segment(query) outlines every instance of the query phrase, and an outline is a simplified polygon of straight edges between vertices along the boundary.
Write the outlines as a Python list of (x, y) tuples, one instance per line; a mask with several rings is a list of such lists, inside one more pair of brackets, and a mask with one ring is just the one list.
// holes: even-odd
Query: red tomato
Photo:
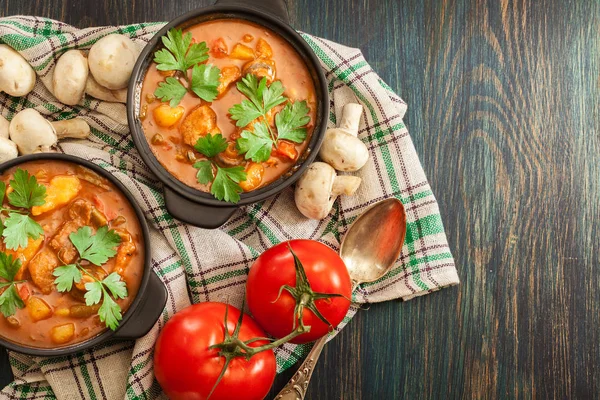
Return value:
[(351, 281), (345, 264), (336, 252), (322, 243), (310, 240), (293, 240), (275, 246), (262, 253), (253, 264), (249, 273), (246, 289), (247, 303), (252, 314), (261, 327), (277, 338), (283, 337), (293, 331), (295, 299), (288, 291), (283, 290), (278, 300), (280, 289), (283, 285), (296, 286), (296, 274), (293, 256), (288, 247), (289, 243), (302, 264), (313, 292), (340, 294), (344, 296), (315, 300), (315, 306), (332, 326), (325, 324), (311, 311), (305, 308), (303, 314), (304, 326), (311, 326), (311, 330), (295, 338), (291, 343), (304, 343), (316, 340), (326, 334), (340, 323), (349, 309), (351, 293)]
[[(185, 399), (202, 400), (206, 399), (213, 387), (225, 363), (224, 357), (218, 355), (218, 349), (207, 349), (212, 345), (222, 343), (224, 339), (224, 325), (226, 305), (222, 303), (205, 302), (190, 306), (175, 314), (165, 325), (160, 334), (156, 343), (154, 358), (154, 369), (156, 377), (167, 396), (173, 400)], [(223, 377), (210, 397), (211, 400), (237, 399), (242, 400), (261, 400), (267, 395), (276, 375), (276, 362), (272, 349), (255, 354), (248, 360), (242, 357), (233, 358)], [(239, 334), (239, 339), (245, 341), (258, 337), (265, 337), (265, 333), (247, 314), (243, 320)], [(232, 335), (241, 311), (228, 305), (228, 330)], [(256, 348), (269, 342), (257, 341), (249, 345)]]

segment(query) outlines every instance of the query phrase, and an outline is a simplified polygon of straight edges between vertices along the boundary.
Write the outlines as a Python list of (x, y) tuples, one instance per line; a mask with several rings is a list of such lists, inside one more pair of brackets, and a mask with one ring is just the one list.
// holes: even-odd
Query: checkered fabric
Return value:
[[(364, 181), (355, 196), (340, 198), (328, 218), (322, 221), (307, 220), (295, 209), (292, 188), (266, 201), (240, 208), (224, 226), (214, 231), (203, 230), (174, 220), (165, 210), (161, 185), (140, 159), (129, 134), (124, 105), (104, 102), (87, 97), (74, 107), (62, 105), (51, 94), (52, 70), (59, 56), (70, 48), (87, 49), (101, 37), (116, 32), (129, 36), (140, 48), (162, 27), (163, 23), (147, 23), (125, 26), (78, 29), (58, 21), (26, 16), (0, 18), (0, 41), (16, 49), (28, 60), (38, 74), (38, 83), (28, 97), (14, 98), (0, 93), (0, 112), (9, 120), (22, 108), (34, 108), (52, 120), (68, 119), (77, 116), (85, 119), (91, 127), (93, 135), (86, 141), (62, 141), (58, 150), (87, 159), (111, 172), (131, 191), (146, 215), (151, 228), (152, 266), (168, 288), (169, 298), (162, 316), (147, 336), (135, 341), (105, 343), (92, 350), (70, 356), (49, 358), (30, 357), (11, 352), (10, 360), (16, 379), (0, 392), (2, 398), (49, 399), (153, 399), (165, 397), (153, 375), (152, 348), (160, 329), (172, 314), (193, 302), (228, 300), (239, 307), (243, 296), (246, 277), (253, 260), (262, 252), (276, 243), (296, 238), (317, 239), (336, 249), (350, 224), (371, 204), (389, 197), (397, 197), (405, 205), (408, 222), (406, 243), (394, 269), (378, 282), (363, 285), (354, 295), (355, 303), (342, 324), (348, 323), (360, 304), (401, 298), (407, 300), (459, 282), (436, 202), (402, 118), (407, 106), (374, 72), (359, 51), (306, 34), (301, 34), (320, 59), (328, 81), (331, 100), (329, 126), (334, 127), (344, 103), (357, 100), (365, 107), (358, 137), (369, 147), (370, 161), (358, 174)], [(307, 353), (309, 346), (286, 345), (276, 351), (279, 372), (290, 367)]]

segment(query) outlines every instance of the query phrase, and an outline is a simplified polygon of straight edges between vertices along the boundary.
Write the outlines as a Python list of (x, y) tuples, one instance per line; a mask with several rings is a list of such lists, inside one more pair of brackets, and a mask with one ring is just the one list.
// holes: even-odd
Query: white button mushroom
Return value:
[(0, 43), (0, 91), (4, 92), (12, 96), (18, 97), (27, 95), (32, 90), (35, 85), (36, 79), (36, 75), (34, 70), (24, 58), (16, 51), (7, 45)]
[(9, 137), (9, 124), (10, 124), (8, 120), (2, 116), (0, 114), (0, 137), (8, 139)]
[(337, 197), (342, 194), (349, 195), (353, 195), (358, 188), (362, 179), (358, 177), (345, 175), (337, 176), (336, 171), (328, 164), (321, 162), (312, 163), (296, 184), (295, 195), (295, 203), (302, 214), (308, 218), (319, 220), (325, 218), (330, 212)]
[(67, 105), (77, 105), (83, 97), (89, 70), (87, 59), (80, 50), (69, 50), (62, 55), (57, 62), (53, 74), (52, 84), (55, 97), (61, 102)]
[(89, 136), (90, 132), (89, 125), (83, 120), (79, 118), (63, 121), (49, 122), (38, 112), (34, 109), (24, 109), (15, 115), (11, 121), (9, 127), (9, 132), (11, 140), (17, 145), (18, 149), (21, 154), (30, 154), (38, 152), (49, 152), (59, 139), (66, 138), (85, 138)]
[(357, 137), (362, 108), (361, 104), (350, 103), (343, 106), (342, 118), (337, 128), (327, 130), (319, 154), (322, 160), (328, 163), (337, 170), (342, 171), (357, 171), (365, 165), (369, 157), (368, 150), (364, 143)]
[(18, 152), (16, 144), (7, 138), (0, 137), (0, 163), (3, 163), (7, 161), (15, 158), (18, 156)]
[(85, 93), (97, 99), (110, 102), (127, 103), (127, 88), (119, 89), (115, 90), (111, 90), (102, 86), (96, 82), (92, 75), (89, 75), (87, 80), (85, 89)]
[(91, 47), (88, 57), (89, 69), (95, 80), (101, 85), (109, 89), (113, 90), (125, 88), (128, 84), (133, 68), (138, 56), (138, 50), (136, 46), (128, 37), (118, 34), (112, 34), (104, 37), (99, 40)]

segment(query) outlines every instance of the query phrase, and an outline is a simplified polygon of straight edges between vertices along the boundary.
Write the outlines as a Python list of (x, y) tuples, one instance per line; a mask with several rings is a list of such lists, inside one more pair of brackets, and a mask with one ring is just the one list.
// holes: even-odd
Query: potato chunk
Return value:
[(262, 182), (263, 177), (265, 170), (262, 164), (251, 162), (246, 169), (247, 179), (239, 182), (240, 187), (246, 192), (253, 190), (260, 186)]
[(19, 247), (17, 250), (8, 249), (4, 252), (14, 258), (19, 258), (21, 261), (21, 268), (17, 273), (15, 277), (16, 280), (23, 280), (27, 271), (27, 266), (29, 262), (35, 255), (38, 251), (44, 241), (44, 237), (42, 236), (35, 240), (30, 239), (29, 237), (27, 246), (24, 248)]
[(217, 88), (219, 95), (225, 93), (229, 86), (236, 81), (241, 77), (241, 72), (239, 67), (235, 66), (226, 66), (221, 69), (221, 76), (219, 85)]
[(271, 47), (267, 41), (262, 38), (259, 38), (256, 45), (256, 52), (257, 58), (265, 58), (269, 59), (273, 57), (273, 52)]
[(50, 336), (52, 341), (56, 344), (64, 344), (70, 341), (74, 338), (75, 331), (75, 327), (73, 323), (66, 323), (68, 324), (58, 325), (53, 327), (50, 332)]
[(38, 297), (32, 296), (27, 300), (26, 306), (30, 317), (34, 322), (42, 320), (47, 319), (51, 317), (53, 313), (52, 309), (45, 301)]
[(248, 60), (252, 60), (255, 58), (253, 49), (243, 44), (239, 43), (237, 43), (233, 48), (229, 56), (231, 59)]
[(210, 134), (215, 135), (221, 133), (221, 132), (217, 125), (217, 116), (210, 106), (206, 105), (200, 105), (191, 111), (185, 118), (179, 128), (185, 143), (193, 147), (199, 138), (205, 136), (210, 133)]
[(170, 108), (169, 104), (164, 103), (154, 109), (153, 112), (154, 120), (158, 126), (168, 128), (174, 126), (181, 118), (186, 110), (183, 106), (171, 107)]
[(40, 206), (35, 206), (31, 208), (32, 215), (36, 216), (55, 209), (68, 203), (75, 198), (81, 189), (82, 186), (80, 181), (76, 176), (62, 175), (58, 175), (51, 179), (50, 183), (47, 187), (46, 192), (46, 203)]

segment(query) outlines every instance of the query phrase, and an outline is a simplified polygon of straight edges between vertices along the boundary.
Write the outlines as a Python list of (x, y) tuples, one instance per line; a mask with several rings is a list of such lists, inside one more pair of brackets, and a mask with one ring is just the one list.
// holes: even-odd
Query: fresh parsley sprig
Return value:
[(209, 159), (196, 162), (193, 167), (198, 169), (197, 175), (197, 179), (200, 184), (207, 184), (212, 182), (211, 189), (211, 193), (219, 200), (224, 200), (228, 202), (237, 203), (240, 199), (240, 194), (243, 191), (239, 184), (242, 181), (246, 180), (246, 173), (242, 166), (226, 168), (221, 167), (210, 159), (227, 149), (227, 143), (221, 134), (214, 135), (208, 134), (206, 136), (199, 138), (194, 148), (200, 153), (206, 156)]
[(265, 118), (267, 113), (274, 107), (287, 101), (287, 98), (283, 96), (284, 88), (280, 81), (276, 81), (267, 87), (267, 80), (265, 76), (259, 81), (255, 75), (251, 74), (247, 74), (241, 81), (237, 83), (237, 89), (246, 96), (250, 100), (244, 100), (239, 104), (235, 105), (228, 110), (232, 119), (235, 120), (238, 127), (244, 127), (254, 120), (260, 117)]
[[(217, 97), (220, 74), (220, 69), (212, 65), (200, 64), (208, 59), (208, 49), (206, 42), (192, 43), (192, 35), (189, 31), (184, 35), (181, 29), (172, 28), (162, 39), (165, 48), (156, 52), (154, 60), (157, 64), (157, 69), (164, 71), (178, 71), (182, 73), (186, 86), (178, 79), (174, 77), (167, 77), (164, 82), (160, 82), (153, 94), (163, 102), (169, 101), (171, 107), (176, 107), (189, 89), (199, 97), (207, 102), (211, 102)], [(191, 67), (191, 79), (188, 78), (188, 71)]]
[(245, 154), (245, 158), (257, 162), (263, 162), (268, 160), (273, 146), (277, 146), (278, 140), (287, 140), (297, 143), (301, 143), (306, 139), (307, 133), (305, 126), (310, 122), (309, 111), (306, 101), (287, 103), (283, 109), (275, 115), (275, 127), (278, 133), (274, 133), (266, 119), (266, 115), (271, 109), (289, 100), (283, 95), (284, 89), (280, 81), (276, 81), (267, 87), (266, 77), (260, 80), (252, 74), (248, 74), (237, 85), (238, 90), (248, 98), (230, 108), (229, 112), (238, 127), (247, 127), (252, 121), (259, 120), (253, 124), (253, 130), (242, 130), (241, 137), (236, 140), (237, 147), (241, 154)]
[(0, 225), (0, 231), (3, 237), (7, 249), (15, 250), (20, 247), (25, 248), (28, 243), (28, 238), (34, 240), (44, 234), (43, 227), (29, 216), (30, 209), (34, 206), (40, 206), (45, 203), (46, 193), (46, 187), (38, 183), (35, 176), (30, 175), (28, 171), (21, 169), (17, 169), (9, 183), (12, 191), (6, 196), (10, 205), (19, 209), (6, 208), (2, 206), (6, 191), (6, 184), (0, 181), (0, 213), (7, 213), (8, 217)]
[(23, 308), (25, 305), (18, 292), (18, 291), (15, 285), (26, 281), (16, 281), (14, 280), (17, 273), (21, 267), (21, 260), (18, 258), (13, 258), (12, 255), (8, 255), (4, 252), (0, 252), (0, 277), (5, 281), (0, 281), (0, 291), (3, 291), (0, 295), (0, 312), (6, 317), (14, 315), (17, 308)]
[(101, 266), (117, 253), (116, 247), (120, 244), (121, 240), (114, 230), (109, 230), (107, 226), (100, 227), (94, 235), (90, 226), (85, 226), (68, 235), (70, 240), (78, 251), (80, 258), (77, 262), (56, 268), (52, 273), (56, 278), (54, 282), (60, 292), (71, 291), (73, 284), (81, 281), (83, 274), (90, 276), (94, 280), (85, 284), (86, 292), (84, 296), (88, 307), (103, 302), (98, 310), (100, 321), (104, 322), (108, 328), (115, 330), (122, 318), (121, 309), (114, 299), (125, 298), (128, 294), (125, 282), (121, 280), (120, 274), (113, 272), (101, 280), (84, 268), (81, 264), (81, 260), (86, 260), (95, 265)]

